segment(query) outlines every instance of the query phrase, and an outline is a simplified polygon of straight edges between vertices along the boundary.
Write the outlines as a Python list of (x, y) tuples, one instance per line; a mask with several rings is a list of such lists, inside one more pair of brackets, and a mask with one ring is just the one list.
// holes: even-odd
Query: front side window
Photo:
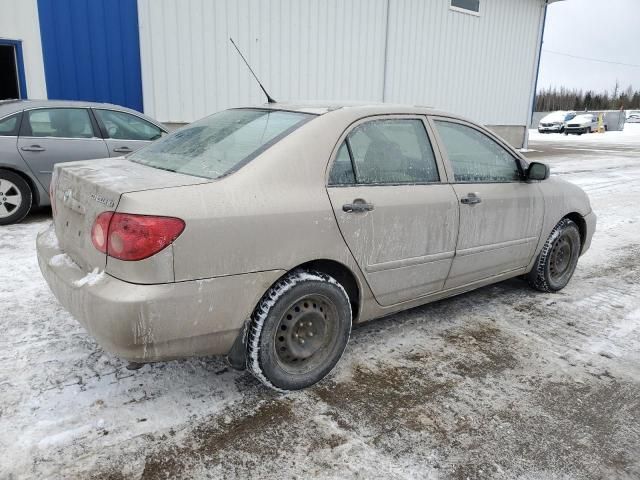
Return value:
[(25, 134), (26, 136), (41, 137), (81, 138), (90, 138), (94, 137), (93, 127), (87, 110), (80, 108), (57, 108), (53, 109), (39, 109), (26, 112), (27, 118), (27, 128)]
[(480, 0), (451, 0), (451, 7), (459, 9), (468, 11), (474, 13), (479, 13), (480, 4)]
[(152, 141), (161, 137), (163, 132), (160, 128), (134, 115), (123, 112), (119, 112), (110, 110), (95, 109), (96, 114), (105, 127), (107, 131), (109, 138), (124, 140), (135, 140)]
[(16, 136), (18, 129), (19, 125), (18, 124), (19, 114), (15, 114), (0, 120), (0, 136)]
[(520, 172), (516, 159), (502, 147), (488, 136), (473, 128), (453, 122), (436, 120), (436, 125), (454, 172), (455, 182), (474, 183), (514, 182), (521, 180)]
[[(439, 182), (439, 177), (433, 151), (423, 123), (418, 119), (391, 119), (387, 120), (373, 120), (359, 125), (346, 137), (350, 151), (343, 146), (338, 154), (346, 155), (350, 152), (355, 170), (355, 178), (358, 184), (394, 184)], [(334, 177), (334, 170), (350, 170), (346, 158), (342, 161), (335, 160), (330, 177)], [(342, 173), (340, 177), (345, 178), (349, 173)]]
[(232, 172), (315, 116), (304, 113), (273, 110), (251, 109), (233, 109), (217, 113), (187, 126), (162, 138), (128, 157), (131, 161), (153, 167), (185, 174), (214, 179)]

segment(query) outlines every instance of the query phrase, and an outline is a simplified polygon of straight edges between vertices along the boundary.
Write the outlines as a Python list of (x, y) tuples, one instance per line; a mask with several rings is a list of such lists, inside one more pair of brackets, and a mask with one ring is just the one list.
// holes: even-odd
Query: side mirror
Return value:
[(550, 169), (548, 165), (538, 162), (530, 163), (526, 173), (526, 180), (546, 180), (550, 175)]

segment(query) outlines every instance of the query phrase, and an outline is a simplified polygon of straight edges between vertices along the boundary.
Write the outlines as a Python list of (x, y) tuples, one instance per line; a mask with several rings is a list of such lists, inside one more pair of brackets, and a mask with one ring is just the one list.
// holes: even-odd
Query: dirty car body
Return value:
[(560, 290), (569, 280), (578, 257), (588, 249), (596, 222), (587, 197), (579, 188), (549, 175), (547, 166), (527, 162), (518, 152), (486, 129), (460, 117), (424, 108), (386, 105), (338, 107), (277, 105), (223, 111), (193, 124), (124, 159), (58, 164), (53, 179), (54, 224), (37, 238), (39, 265), (55, 296), (105, 349), (132, 362), (150, 362), (197, 355), (228, 355), (234, 366), (246, 366), (267, 385), (280, 390), (303, 388), (323, 378), (339, 360), (353, 323), (362, 322), (527, 273), (533, 286), (548, 291)]

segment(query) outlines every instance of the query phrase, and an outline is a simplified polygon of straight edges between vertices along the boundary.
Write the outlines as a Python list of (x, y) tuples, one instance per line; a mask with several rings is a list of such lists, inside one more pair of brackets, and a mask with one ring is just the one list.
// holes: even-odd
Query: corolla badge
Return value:
[(111, 208), (115, 205), (114, 201), (104, 197), (98, 194), (92, 193), (91, 195), (90, 193), (90, 198), (97, 202), (102, 204), (109, 208)]

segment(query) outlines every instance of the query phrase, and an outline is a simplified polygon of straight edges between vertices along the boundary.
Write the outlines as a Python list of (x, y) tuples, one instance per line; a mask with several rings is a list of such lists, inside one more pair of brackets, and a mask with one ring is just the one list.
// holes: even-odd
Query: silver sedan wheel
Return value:
[(20, 191), (14, 183), (5, 179), (0, 179), (0, 218), (5, 218), (13, 214), (22, 204), (23, 199)]

